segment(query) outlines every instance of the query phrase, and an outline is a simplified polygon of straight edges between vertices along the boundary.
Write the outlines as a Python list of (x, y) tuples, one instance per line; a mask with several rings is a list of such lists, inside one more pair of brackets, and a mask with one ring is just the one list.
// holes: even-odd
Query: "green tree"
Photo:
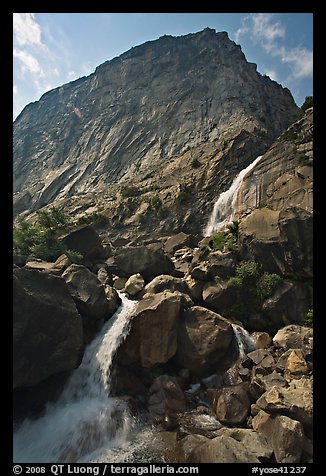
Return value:
[(68, 217), (62, 210), (52, 207), (51, 209), (38, 211), (36, 220), (33, 224), (24, 219), (18, 219), (13, 230), (13, 243), (14, 253), (25, 259), (32, 257), (39, 258), (45, 260), (55, 260), (58, 256), (66, 251), (66, 247), (62, 241), (58, 240), (59, 234), (68, 229), (69, 223)]

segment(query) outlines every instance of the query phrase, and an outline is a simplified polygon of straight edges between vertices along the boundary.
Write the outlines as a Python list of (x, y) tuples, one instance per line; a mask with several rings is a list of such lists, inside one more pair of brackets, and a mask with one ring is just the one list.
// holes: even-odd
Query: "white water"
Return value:
[(14, 451), (14, 462), (39, 463), (75, 462), (79, 460), (87, 461), (87, 455), (92, 455), (95, 450), (127, 447), (134, 427), (134, 422), (128, 411), (126, 403), (123, 399), (109, 397), (110, 389), (110, 373), (113, 357), (117, 349), (129, 331), (128, 326), (128, 317), (136, 306), (137, 302), (128, 299), (122, 294), (122, 305), (111, 319), (103, 327), (101, 334), (94, 339), (85, 350), (84, 356), (81, 364), (73, 373), (58, 401), (53, 404), (48, 405), (44, 416), (35, 421), (25, 420), (19, 429), (14, 435), (13, 447)]
[(254, 166), (255, 166), (262, 156), (259, 156), (250, 164), (238, 174), (232, 183), (229, 189), (221, 193), (218, 199), (215, 203), (213, 210), (207, 225), (204, 232), (204, 236), (209, 236), (213, 233), (221, 230), (227, 226), (231, 222), (235, 219), (234, 215), (234, 211), (235, 205), (237, 201), (238, 193), (244, 178), (248, 172), (250, 172)]
[(248, 353), (255, 350), (256, 346), (255, 341), (251, 338), (249, 333), (244, 328), (239, 325), (235, 324), (232, 324), (232, 326), (237, 342), (239, 350), (239, 357), (243, 357), (244, 356)]

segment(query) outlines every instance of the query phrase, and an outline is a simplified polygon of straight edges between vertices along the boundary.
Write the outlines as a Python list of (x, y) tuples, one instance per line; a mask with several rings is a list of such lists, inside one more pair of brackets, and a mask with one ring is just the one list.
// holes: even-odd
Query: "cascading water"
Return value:
[(14, 435), (13, 447), (14, 451), (14, 462), (36, 463), (51, 462), (75, 462), (90, 455), (95, 450), (102, 448), (122, 447), (127, 444), (133, 427), (133, 420), (128, 411), (126, 403), (123, 399), (109, 397), (110, 391), (110, 373), (113, 357), (117, 349), (129, 331), (127, 317), (131, 314), (137, 303), (122, 296), (122, 305), (111, 319), (103, 327), (102, 332), (86, 348), (81, 365), (73, 373), (58, 401), (53, 404), (48, 405), (44, 416), (35, 421), (25, 420), (19, 429)]
[(232, 327), (237, 341), (239, 352), (239, 357), (243, 357), (248, 353), (255, 350), (256, 346), (255, 341), (251, 338), (249, 333), (244, 328), (237, 324), (232, 324)]
[(218, 199), (215, 203), (213, 210), (207, 225), (204, 232), (204, 236), (210, 236), (214, 232), (218, 231), (224, 228), (229, 223), (234, 219), (234, 209), (237, 199), (238, 193), (244, 178), (249, 171), (255, 166), (262, 156), (259, 156), (250, 164), (245, 169), (241, 170), (232, 183), (229, 189), (221, 193)]

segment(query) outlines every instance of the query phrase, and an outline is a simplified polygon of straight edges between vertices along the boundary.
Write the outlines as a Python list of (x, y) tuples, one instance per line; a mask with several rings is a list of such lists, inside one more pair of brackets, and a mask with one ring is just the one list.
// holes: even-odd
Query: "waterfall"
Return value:
[(244, 328), (237, 324), (232, 324), (232, 327), (237, 341), (239, 352), (239, 357), (243, 357), (244, 356), (248, 353), (255, 350), (256, 346), (255, 341), (251, 338), (249, 333)]
[(123, 447), (127, 442), (133, 426), (133, 420), (128, 411), (126, 402), (122, 399), (110, 397), (110, 374), (113, 358), (117, 349), (129, 331), (128, 317), (138, 304), (121, 294), (122, 304), (116, 313), (103, 327), (100, 334), (87, 346), (81, 365), (73, 372), (58, 401), (47, 406), (44, 416), (35, 421), (25, 420), (14, 436), (13, 444), (14, 456), (14, 462), (32, 463), (59, 462), (75, 462), (100, 448)]
[(255, 160), (239, 173), (233, 181), (229, 189), (221, 193), (218, 199), (215, 203), (212, 213), (210, 217), (207, 225), (204, 232), (204, 236), (210, 236), (214, 232), (219, 231), (225, 227), (234, 220), (234, 210), (240, 188), (244, 178), (249, 171), (255, 166), (262, 156), (258, 156)]

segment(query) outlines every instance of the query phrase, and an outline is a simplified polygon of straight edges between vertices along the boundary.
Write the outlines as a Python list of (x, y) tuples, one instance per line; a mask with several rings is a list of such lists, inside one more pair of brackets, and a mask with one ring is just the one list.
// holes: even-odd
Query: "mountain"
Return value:
[(189, 227), (190, 222), (202, 226), (211, 210), (207, 206), (230, 182), (236, 173), (269, 147), (272, 143), (292, 122), (298, 110), (289, 90), (257, 72), (256, 65), (247, 61), (239, 46), (229, 39), (227, 33), (207, 28), (200, 32), (179, 37), (165, 36), (138, 46), (96, 68), (94, 73), (43, 94), (40, 100), (25, 107), (14, 123), (14, 213), (30, 213), (53, 202), (63, 205), (75, 215), (104, 210), (113, 223), (132, 218), (136, 213), (136, 220), (146, 224), (146, 200), (126, 207), (118, 192), (135, 187), (134, 196), (156, 189), (158, 199), (169, 207), (178, 208), (177, 198), (191, 189), (196, 206), (186, 218), (182, 208), (165, 227)]

